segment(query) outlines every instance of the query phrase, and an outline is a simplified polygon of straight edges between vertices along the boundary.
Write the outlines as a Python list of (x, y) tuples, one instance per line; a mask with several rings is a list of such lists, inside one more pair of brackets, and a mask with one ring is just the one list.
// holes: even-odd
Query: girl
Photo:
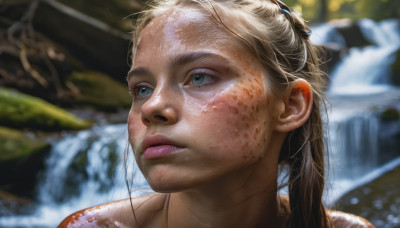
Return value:
[[(310, 31), (301, 18), (278, 0), (161, 0), (149, 10), (144, 12), (135, 30), (133, 50), (133, 63), (127, 79), (133, 100), (128, 122), (129, 140), (137, 163), (155, 193), (137, 198), (118, 201), (77, 212), (66, 219), (59, 227), (212, 227), (325, 227), (355, 225), (362, 227), (373, 227), (366, 221), (356, 216), (325, 210), (321, 199), (324, 187), (323, 135), (320, 111), (324, 105), (322, 93), (324, 84), (314, 49), (309, 40)], [(288, 170), (288, 197), (278, 195), (277, 181), (279, 164)]]

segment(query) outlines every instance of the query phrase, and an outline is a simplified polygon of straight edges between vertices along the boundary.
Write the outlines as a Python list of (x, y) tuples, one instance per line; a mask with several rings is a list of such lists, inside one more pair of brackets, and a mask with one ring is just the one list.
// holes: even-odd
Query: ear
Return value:
[(313, 101), (312, 90), (311, 86), (308, 82), (303, 79), (298, 79), (293, 81), (287, 91), (281, 103), (279, 111), (275, 128), (280, 132), (288, 132), (296, 129), (304, 124), (308, 119), (310, 115), (312, 107)]

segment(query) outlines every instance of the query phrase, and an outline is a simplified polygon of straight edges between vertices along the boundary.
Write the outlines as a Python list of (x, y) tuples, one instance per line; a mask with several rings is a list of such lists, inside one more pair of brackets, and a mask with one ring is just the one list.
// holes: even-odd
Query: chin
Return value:
[(200, 186), (202, 183), (201, 179), (205, 178), (196, 177), (196, 175), (191, 175), (184, 171), (186, 170), (175, 170), (160, 168), (154, 168), (149, 172), (147, 173), (146, 177), (149, 184), (152, 189), (157, 192), (163, 193), (167, 193), (178, 192), (187, 190), (195, 188), (196, 186)]
[(164, 193), (170, 193), (179, 192), (187, 190), (191, 188), (193, 188), (193, 186), (189, 185), (186, 183), (178, 183), (175, 181), (170, 181), (166, 180), (159, 182), (161, 181), (151, 181), (149, 178), (149, 184), (153, 191), (154, 190), (155, 192)]

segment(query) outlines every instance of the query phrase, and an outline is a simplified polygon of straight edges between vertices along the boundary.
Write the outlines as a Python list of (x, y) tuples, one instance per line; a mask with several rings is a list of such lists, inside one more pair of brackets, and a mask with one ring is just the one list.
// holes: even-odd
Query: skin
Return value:
[[(120, 227), (284, 227), (287, 220), (288, 211), (286, 202), (277, 196), (277, 170), (279, 153), (287, 132), (296, 129), (306, 121), (311, 111), (312, 97), (310, 84), (303, 80), (297, 80), (277, 96), (272, 94), (266, 71), (240, 41), (229, 33), (208, 14), (194, 8), (179, 8), (154, 19), (142, 32), (132, 68), (128, 75), (128, 84), (133, 96), (133, 102), (128, 121), (129, 139), (138, 165), (152, 187), (157, 193), (133, 199), (132, 203), (135, 213), (133, 217), (130, 201), (119, 201), (79, 212), (64, 223), (78, 224), (81, 220), (96, 226), (105, 226), (109, 227), (117, 222)], [(145, 142), (149, 137), (160, 137), (174, 144), (172, 152), (165, 156), (154, 158), (146, 157)], [(200, 86), (193, 78), (200, 75)]]
[[(296, 80), (277, 96), (272, 95), (266, 71), (241, 43), (228, 33), (207, 14), (193, 8), (179, 8), (155, 19), (143, 30), (133, 66), (128, 76), (128, 83), (133, 95), (133, 104), (128, 119), (129, 137), (138, 165), (153, 189), (159, 192), (132, 199), (117, 201), (78, 211), (65, 219), (58, 227), (141, 227), (277, 227), (285, 227), (289, 211), (288, 197), (277, 197), (277, 174), (278, 156), (286, 133), (303, 125), (310, 115), (312, 103), (312, 91), (310, 85), (304, 80)], [(164, 138), (176, 145), (170, 154), (155, 158), (146, 157), (144, 150), (146, 138), (155, 136)], [(375, 227), (367, 221), (357, 216), (335, 211), (328, 211), (333, 227)], [(200, 86), (195, 83), (194, 76), (201, 74)]]
[[(135, 97), (129, 117), (129, 136), (138, 165), (153, 189), (159, 192), (174, 192), (166, 198), (166, 205), (163, 212), (170, 212), (160, 218), (159, 223), (173, 227), (231, 227), (235, 226), (250, 227), (260, 227), (268, 224), (277, 227), (283, 226), (286, 218), (279, 213), (276, 188), (278, 156), (285, 134), (276, 130), (274, 125), (284, 102), (274, 98), (270, 91), (266, 71), (241, 43), (229, 34), (208, 15), (191, 8), (179, 9), (155, 19), (144, 29), (128, 80), (129, 86), (134, 93), (137, 86), (146, 86), (152, 90), (152, 94), (146, 97)], [(183, 149), (159, 159), (147, 159), (143, 154), (143, 142), (145, 138), (154, 135), (160, 135), (171, 140)], [(211, 81), (199, 87), (191, 83), (192, 75), (198, 71), (212, 77)], [(193, 55), (202, 56), (193, 58), (183, 64), (174, 60)]]

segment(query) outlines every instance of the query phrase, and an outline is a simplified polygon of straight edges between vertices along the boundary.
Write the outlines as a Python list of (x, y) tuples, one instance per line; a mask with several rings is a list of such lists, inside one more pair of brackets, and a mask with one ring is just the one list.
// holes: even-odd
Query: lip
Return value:
[(177, 143), (163, 136), (158, 135), (156, 136), (149, 136), (144, 139), (142, 149), (143, 147), (143, 157), (147, 159), (151, 159), (164, 157), (175, 152), (182, 149), (183, 147)]

